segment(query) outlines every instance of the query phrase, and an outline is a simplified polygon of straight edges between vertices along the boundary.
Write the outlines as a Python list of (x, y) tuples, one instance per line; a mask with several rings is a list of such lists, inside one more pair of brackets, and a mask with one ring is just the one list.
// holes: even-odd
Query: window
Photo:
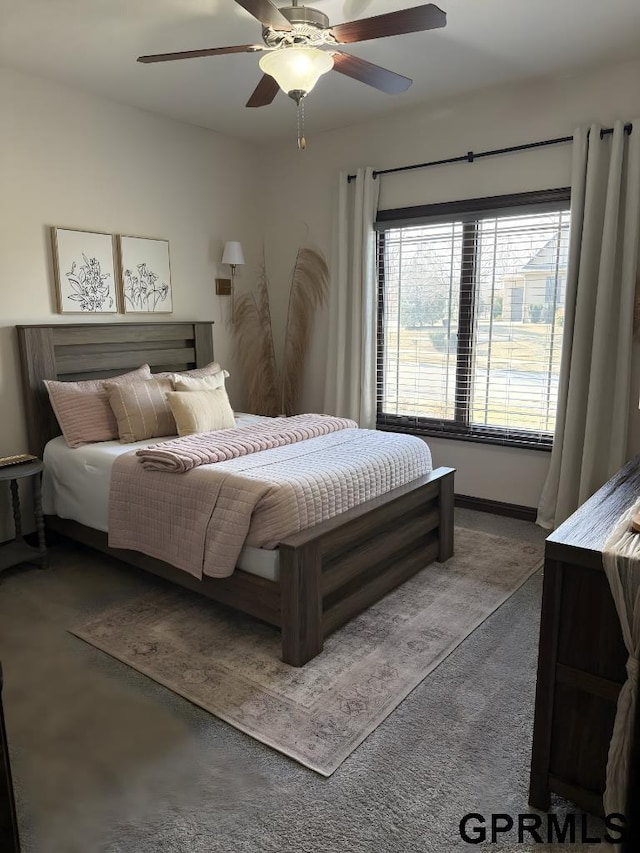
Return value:
[(377, 225), (379, 258), (378, 427), (536, 447), (549, 448), (553, 441), (562, 339), (570, 217), (569, 189), (380, 212)]

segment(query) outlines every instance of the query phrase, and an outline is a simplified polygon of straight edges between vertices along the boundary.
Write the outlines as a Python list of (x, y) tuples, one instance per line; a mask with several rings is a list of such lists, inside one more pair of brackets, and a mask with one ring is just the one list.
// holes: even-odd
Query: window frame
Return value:
[[(377, 243), (377, 285), (378, 289), (377, 310), (376, 427), (381, 430), (545, 451), (549, 452), (553, 446), (554, 434), (543, 434), (533, 431), (475, 425), (468, 422), (475, 323), (475, 276), (476, 250), (479, 220), (507, 215), (519, 215), (570, 210), (571, 192), (569, 186), (561, 188), (379, 211), (376, 219)], [(382, 411), (384, 383), (384, 313), (385, 269), (384, 258), (386, 230), (449, 221), (454, 218), (463, 223), (463, 260), (461, 269), (459, 291), (458, 339), (456, 349), (455, 420), (390, 414)]]

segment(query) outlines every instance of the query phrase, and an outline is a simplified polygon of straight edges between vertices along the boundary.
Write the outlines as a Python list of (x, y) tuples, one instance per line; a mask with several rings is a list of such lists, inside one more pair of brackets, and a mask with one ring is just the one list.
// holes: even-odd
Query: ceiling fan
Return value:
[[(251, 44), (140, 56), (138, 62), (151, 63), (235, 53), (265, 53), (259, 62), (263, 76), (247, 103), (247, 107), (261, 107), (272, 103), (281, 87), (299, 106), (324, 73), (333, 70), (389, 94), (396, 94), (406, 90), (412, 83), (411, 79), (339, 50), (334, 46), (440, 28), (446, 26), (446, 14), (433, 3), (332, 26), (326, 14), (316, 9), (298, 4), (298, 0), (291, 0), (292, 5), (278, 8), (269, 0), (234, 0), (261, 23), (263, 44)], [(304, 148), (304, 141), (299, 129), (299, 145)]]

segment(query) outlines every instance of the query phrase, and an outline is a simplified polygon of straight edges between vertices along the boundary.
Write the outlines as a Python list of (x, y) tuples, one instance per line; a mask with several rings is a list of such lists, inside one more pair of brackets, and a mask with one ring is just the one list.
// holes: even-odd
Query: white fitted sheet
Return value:
[[(117, 441), (112, 441), (88, 444), (72, 450), (61, 435), (47, 442), (44, 454), (45, 467), (42, 483), (43, 508), (45, 513), (72, 520), (102, 532), (108, 532), (108, 511), (111, 470), (114, 461), (119, 455), (140, 447), (166, 440), (166, 438), (151, 439), (131, 444), (122, 444)], [(244, 547), (239, 558), (237, 567), (249, 573), (275, 581), (279, 580), (279, 551), (250, 547)], [(262, 418), (257, 416), (237, 414), (236, 419), (239, 427)]]

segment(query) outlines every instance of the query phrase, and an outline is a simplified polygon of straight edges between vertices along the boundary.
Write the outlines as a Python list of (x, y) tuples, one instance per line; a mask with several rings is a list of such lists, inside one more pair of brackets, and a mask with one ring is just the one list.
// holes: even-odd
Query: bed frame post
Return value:
[(317, 543), (312, 542), (297, 548), (282, 544), (280, 546), (281, 629), (282, 633), (282, 659), (286, 663), (299, 668), (322, 651), (323, 641), (321, 576), (322, 572), (321, 554)]
[(440, 516), (439, 547), (438, 562), (444, 562), (453, 556), (454, 546), (454, 471), (452, 470), (440, 479), (440, 494), (439, 498)]

